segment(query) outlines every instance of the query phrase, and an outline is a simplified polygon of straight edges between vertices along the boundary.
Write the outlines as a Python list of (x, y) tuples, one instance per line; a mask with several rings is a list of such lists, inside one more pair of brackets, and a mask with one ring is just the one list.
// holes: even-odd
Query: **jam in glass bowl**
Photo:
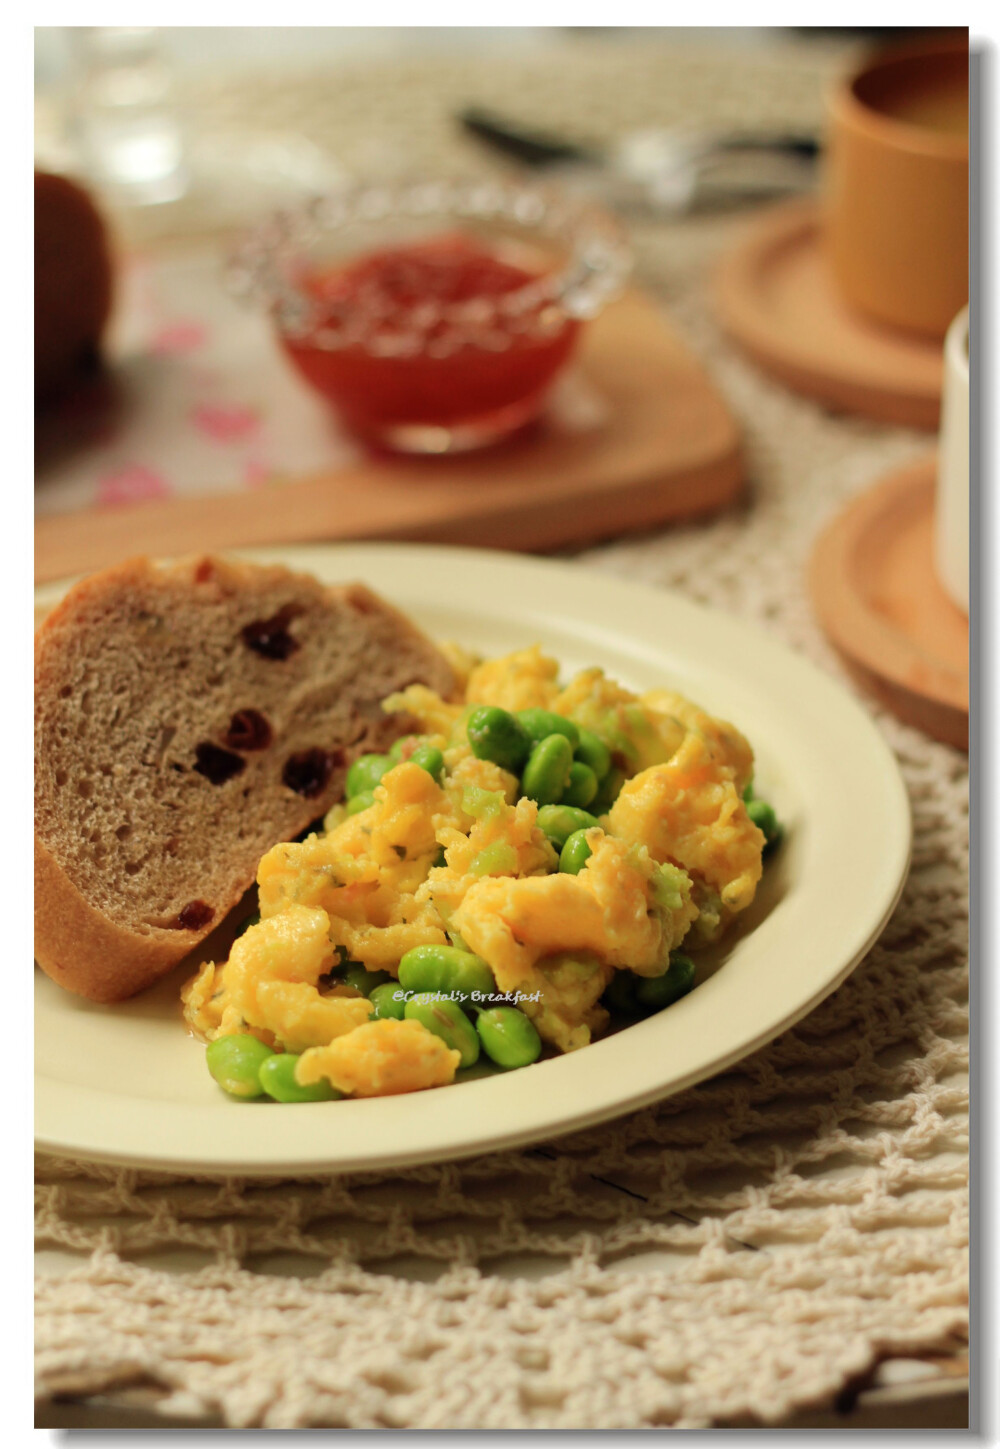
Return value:
[(329, 401), (349, 431), (376, 447), (407, 453), (441, 453), (481, 447), (508, 436), (540, 415), (554, 383), (574, 351), (582, 326), (622, 289), (631, 260), (618, 222), (597, 209), (544, 187), (497, 181), (451, 182), (358, 187), (317, 198), (300, 208), (275, 214), (241, 241), (228, 263), (231, 288), (269, 310), (281, 345), (300, 375)]

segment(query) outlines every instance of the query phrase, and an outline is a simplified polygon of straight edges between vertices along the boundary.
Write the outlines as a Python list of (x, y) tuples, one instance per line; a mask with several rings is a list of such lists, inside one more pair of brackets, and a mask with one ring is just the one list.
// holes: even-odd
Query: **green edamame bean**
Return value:
[(575, 751), (579, 738), (579, 728), (573, 721), (554, 712), (539, 708), (530, 708), (518, 711), (517, 718), (533, 742), (537, 743), (553, 734), (560, 734), (568, 738)]
[(782, 830), (773, 808), (762, 800), (752, 799), (747, 805), (747, 814), (754, 825), (763, 832), (765, 839), (765, 850), (776, 844), (780, 837)]
[(624, 772), (616, 767), (612, 767), (601, 783), (597, 795), (591, 803), (591, 812), (596, 815), (602, 815), (608, 812), (616, 800), (626, 779)]
[(754, 798), (754, 791), (753, 787), (754, 779), (752, 772), (743, 792), (742, 797), (745, 804), (749, 804)]
[(412, 948), (402, 956), (399, 967), (399, 985), (408, 992), (454, 994), (464, 1006), (474, 1000), (473, 992), (485, 997), (497, 990), (493, 975), (486, 962), (473, 953), (453, 946), (428, 944)]
[(598, 780), (592, 769), (582, 762), (574, 761), (570, 767), (568, 781), (563, 793), (561, 803), (580, 808), (588, 806), (598, 794)]
[(393, 764), (389, 755), (385, 754), (366, 753), (361, 755), (353, 762), (348, 771), (345, 784), (345, 793), (349, 799), (372, 791)]
[(635, 988), (636, 1001), (641, 1009), (648, 1011), (658, 1011), (672, 1004), (693, 989), (696, 968), (694, 962), (681, 952), (672, 952), (667, 972), (658, 977), (638, 979)]
[(409, 758), (409, 762), (419, 766), (429, 773), (436, 782), (440, 784), (444, 771), (445, 763), (443, 753), (435, 747), (427, 745), (419, 745), (413, 751)]
[(246, 917), (234, 935), (234, 941), (243, 935), (253, 926), (260, 923), (261, 917), (259, 910)]
[(626, 969), (616, 970), (602, 997), (602, 1002), (609, 1009), (618, 1014), (629, 1016), (636, 1016), (639, 1010), (635, 996), (637, 978), (634, 973)]
[(374, 987), (369, 997), (374, 1009), (372, 1020), (386, 1019), (403, 1020), (406, 1002), (402, 989), (396, 980)]
[(523, 771), (521, 787), (522, 794), (537, 801), (539, 805), (554, 804), (559, 802), (568, 782), (569, 774), (573, 761), (573, 748), (569, 740), (562, 734), (551, 734), (533, 746)]
[(481, 706), (472, 711), (466, 722), (467, 736), (474, 755), (478, 758), (489, 760), (514, 773), (519, 773), (531, 749), (531, 740), (518, 719), (511, 712), (492, 706)]
[(576, 831), (568, 838), (560, 853), (559, 866), (560, 872), (576, 875), (581, 871), (591, 856), (592, 851), (587, 841), (585, 831)]
[(339, 1099), (344, 1095), (325, 1080), (306, 1086), (300, 1085), (295, 1076), (295, 1068), (300, 1058), (296, 1053), (275, 1053), (264, 1061), (259, 1070), (259, 1081), (265, 1093), (276, 1101), (286, 1103), (324, 1101)]
[(354, 989), (367, 998), (377, 986), (393, 981), (390, 973), (383, 971), (370, 971), (361, 963), (349, 961), (337, 972), (337, 981)]
[(345, 809), (346, 816), (352, 816), (369, 808), (375, 804), (375, 798), (373, 792), (367, 791), (354, 796), (348, 800)]
[(405, 1004), (404, 1019), (415, 1020), (444, 1041), (449, 1048), (460, 1051), (461, 1056), (460, 1067), (470, 1066), (479, 1058), (480, 1042), (476, 1030), (456, 1001), (434, 993), (421, 993), (410, 998)]
[(537, 819), (538, 826), (553, 843), (560, 850), (572, 834), (580, 830), (599, 826), (599, 821), (594, 815), (582, 809), (561, 803), (557, 805), (546, 805), (539, 809)]
[(603, 780), (611, 768), (611, 757), (609, 749), (601, 738), (593, 732), (581, 726), (578, 732), (579, 738), (574, 752), (576, 759), (590, 767), (599, 781)]
[(526, 1066), (537, 1060), (541, 1052), (541, 1039), (534, 1025), (526, 1015), (517, 1008), (500, 1006), (480, 1012), (476, 1020), (476, 1031), (484, 1052), (495, 1064), (507, 1070)]
[(261, 1096), (264, 1092), (258, 1077), (261, 1064), (274, 1054), (273, 1050), (255, 1037), (247, 1033), (219, 1037), (207, 1045), (206, 1062), (211, 1075), (229, 1095), (243, 1099), (253, 1099)]

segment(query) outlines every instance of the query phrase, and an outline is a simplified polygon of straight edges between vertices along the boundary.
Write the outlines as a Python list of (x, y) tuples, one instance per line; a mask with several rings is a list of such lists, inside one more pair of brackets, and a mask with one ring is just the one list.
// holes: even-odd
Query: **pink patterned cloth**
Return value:
[(47, 514), (92, 507), (120, 507), (173, 496), (231, 492), (274, 486), (280, 478), (340, 468), (358, 455), (354, 444), (341, 434), (327, 405), (296, 378), (276, 345), (268, 319), (240, 305), (225, 291), (218, 252), (205, 248), (165, 256), (129, 258), (120, 277), (116, 312), (108, 347), (108, 377), (87, 387), (39, 422), (36, 467), (36, 513)]

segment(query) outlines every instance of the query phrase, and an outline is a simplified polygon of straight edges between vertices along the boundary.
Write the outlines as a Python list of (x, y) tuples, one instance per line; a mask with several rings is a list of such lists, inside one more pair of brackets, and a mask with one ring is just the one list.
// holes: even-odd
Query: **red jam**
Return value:
[(386, 445), (423, 450), (420, 435), (427, 431), (426, 450), (438, 451), (434, 431), (453, 434), (459, 446), (475, 446), (506, 434), (539, 414), (547, 392), (575, 345), (580, 323), (566, 316), (545, 296), (522, 290), (541, 276), (489, 250), (472, 238), (454, 234), (367, 254), (345, 265), (307, 273), (299, 282), (320, 310), (313, 336), (328, 327), (337, 345), (324, 348), (318, 340), (282, 338), (285, 348), (304, 377), (336, 407), (345, 423), (361, 436)]

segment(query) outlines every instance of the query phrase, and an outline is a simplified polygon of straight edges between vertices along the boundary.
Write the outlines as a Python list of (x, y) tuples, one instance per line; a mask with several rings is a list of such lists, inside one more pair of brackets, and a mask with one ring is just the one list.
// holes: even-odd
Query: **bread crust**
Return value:
[[(35, 850), (35, 952), (38, 965), (63, 988), (97, 1002), (118, 1002), (149, 986), (183, 960), (217, 925), (253, 882), (259, 857), (249, 862), (244, 876), (233, 868), (229, 900), (216, 894), (213, 914), (205, 924), (189, 930), (175, 923), (150, 922), (135, 930), (127, 919), (115, 919), (86, 896), (58, 859), (59, 839), (42, 838), (36, 813)], [(303, 586), (321, 610), (328, 604), (379, 617), (374, 638), (385, 621), (392, 643), (418, 660), (427, 683), (445, 694), (455, 686), (450, 666), (414, 624), (361, 583), (329, 587), (280, 567), (258, 566), (241, 561), (200, 556), (165, 567), (171, 581), (183, 587), (201, 580), (206, 567), (224, 595), (289, 580)], [(160, 568), (145, 558), (133, 558), (78, 583), (45, 619), (35, 634), (36, 710), (58, 700), (60, 631), (68, 627), (70, 637), (80, 638), (76, 615), (89, 600), (100, 602), (110, 591), (142, 587)], [(301, 799), (298, 822), (285, 823), (269, 844), (294, 837), (339, 798), (345, 766), (336, 768), (322, 797)], [(366, 748), (385, 748), (374, 739)], [(399, 665), (395, 653), (384, 656)]]
[(56, 983), (71, 992), (103, 1004), (121, 1001), (150, 985), (174, 967), (208, 932), (158, 932), (145, 937), (118, 926), (86, 901), (45, 846), (36, 835), (34, 873), (35, 927), (35, 959), (43, 971)]

